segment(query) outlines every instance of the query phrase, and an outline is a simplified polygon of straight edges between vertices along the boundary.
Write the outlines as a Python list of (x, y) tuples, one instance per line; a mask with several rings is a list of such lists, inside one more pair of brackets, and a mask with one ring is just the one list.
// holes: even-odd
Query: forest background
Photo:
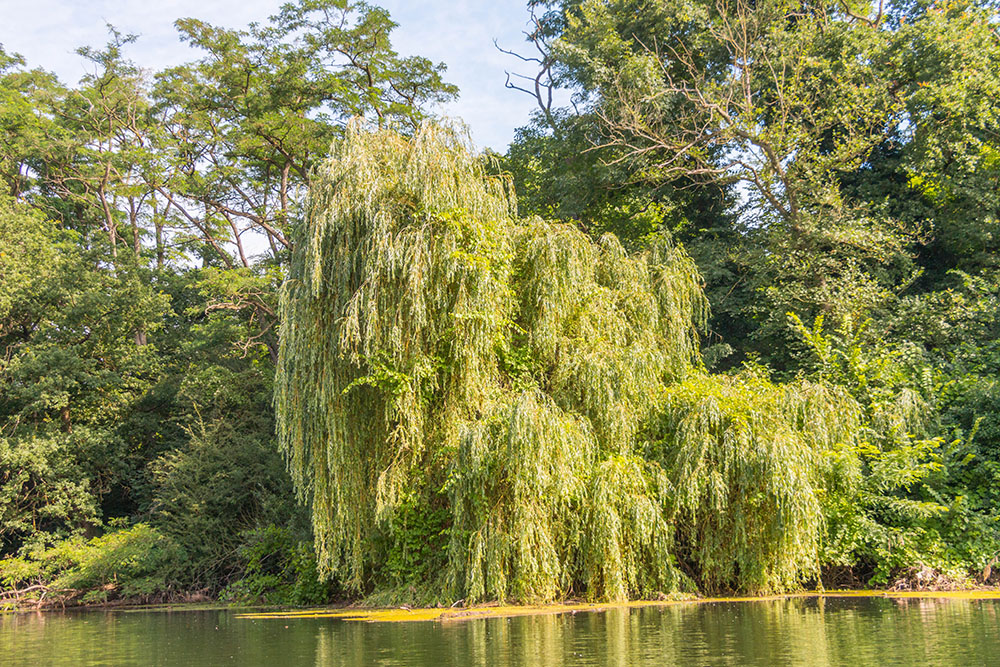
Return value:
[[(538, 110), (504, 154), (486, 154), (489, 172), (512, 177), (519, 213), (567, 223), (596, 239), (612, 233), (628, 252), (644, 251), (667, 236), (694, 260), (710, 310), (700, 341), (703, 370), (739, 379), (751, 404), (775, 382), (811, 382), (851, 396), (869, 433), (851, 452), (860, 465), (849, 489), (825, 504), (821, 575), (828, 585), (967, 584), (988, 582), (999, 552), (1000, 422), (998, 291), (1000, 152), (1000, 47), (995, 6), (984, 2), (839, 3), (569, 0), (528, 3), (533, 24), (514, 83), (536, 98)], [(122, 598), (164, 599), (186, 595), (307, 604), (380, 590), (417, 591), (426, 584), (451, 527), (434, 507), (416, 508), (396, 531), (378, 576), (353, 584), (320, 576), (307, 508), (298, 503), (275, 433), (274, 376), (279, 354), (278, 295), (306, 219), (307, 193), (320, 165), (355, 116), (411, 136), (439, 103), (457, 94), (441, 65), (392, 51), (392, 19), (379, 7), (343, 0), (304, 0), (282, 6), (268, 22), (236, 30), (182, 18), (176, 28), (199, 55), (191, 63), (149, 74), (127, 56), (133, 37), (112, 30), (106, 46), (79, 50), (94, 72), (72, 87), (0, 50), (0, 557), (0, 587), (97, 602)], [(552, 104), (554, 89), (570, 92), (568, 106)], [(706, 587), (740, 589), (738, 576)]]

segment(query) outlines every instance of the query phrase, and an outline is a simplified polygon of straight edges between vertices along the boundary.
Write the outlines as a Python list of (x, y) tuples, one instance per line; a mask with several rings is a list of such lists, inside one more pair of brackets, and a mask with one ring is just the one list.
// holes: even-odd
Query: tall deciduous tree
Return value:
[[(458, 89), (442, 80), (444, 66), (420, 57), (401, 57), (391, 48), (390, 33), (396, 26), (384, 9), (346, 0), (306, 0), (287, 4), (265, 25), (251, 25), (245, 30), (226, 29), (188, 18), (176, 22), (183, 39), (205, 54), (200, 61), (159, 73), (154, 91), (157, 114), (164, 128), (158, 139), (159, 161), (146, 180), (193, 237), (205, 244), (206, 261), (224, 271), (205, 284), (216, 295), (215, 308), (247, 312), (260, 334), (254, 338), (276, 353), (274, 291), (281, 275), (277, 270), (291, 246), (289, 231), (301, 216), (302, 198), (315, 164), (353, 116), (368, 117), (381, 124), (413, 129), (436, 103), (452, 98)], [(262, 239), (269, 251), (264, 262), (254, 260)]]
[[(759, 350), (780, 366), (795, 366), (784, 313), (792, 310), (810, 318), (823, 313), (830, 324), (888, 308), (921, 272), (920, 259), (951, 243), (981, 239), (991, 216), (989, 152), (992, 121), (973, 100), (989, 99), (996, 46), (990, 9), (972, 3), (900, 5), (727, 0), (663, 3), (567, 1), (528, 3), (548, 10), (543, 19), (558, 81), (576, 88), (580, 107), (600, 122), (590, 122), (592, 150), (620, 171), (619, 183), (665, 184), (713, 182), (743, 200), (736, 232), (710, 241), (715, 249), (698, 257), (730, 256), (735, 262), (703, 261), (715, 307), (716, 323), (739, 348)], [(924, 197), (932, 197), (949, 181), (949, 204), (931, 212), (912, 189), (923, 183)], [(957, 205), (986, 224), (959, 226), (949, 222), (948, 206)], [(903, 185), (893, 191), (901, 197), (887, 202), (882, 177)], [(943, 165), (963, 181), (929, 175)], [(972, 188), (977, 188), (982, 203), (969, 207)], [(961, 159), (939, 159), (959, 149)]]

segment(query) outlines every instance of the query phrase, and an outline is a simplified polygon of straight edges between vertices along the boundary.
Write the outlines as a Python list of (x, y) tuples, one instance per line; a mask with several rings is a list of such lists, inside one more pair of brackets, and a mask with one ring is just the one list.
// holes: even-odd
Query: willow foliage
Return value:
[(701, 373), (697, 331), (708, 314), (695, 265), (683, 251), (662, 239), (644, 253), (630, 256), (612, 235), (595, 242), (571, 225), (517, 219), (509, 181), (489, 175), (462, 132), (427, 124), (411, 139), (355, 124), (314, 178), (307, 224), (301, 232), (281, 299), (282, 325), (276, 395), (279, 437), (297, 488), (310, 504), (320, 566), (358, 593), (390, 585), (383, 570), (387, 553), (407, 546), (392, 527), (416, 498), (446, 519), (425, 528), (429, 540), (448, 535), (437, 581), (442, 598), (550, 600), (576, 592), (604, 600), (651, 595), (686, 585), (675, 555), (690, 558), (702, 586), (770, 590), (794, 585), (815, 568), (821, 451), (852, 435), (851, 423), (834, 432), (813, 416), (810, 400), (830, 414), (847, 415), (839, 398), (806, 386), (783, 388), (707, 378)]
[(320, 564), (339, 574), (354, 588), (361, 588), (367, 564), (376, 558), (370, 550), (377, 522), (387, 517), (415, 473), (423, 474), (425, 460), (458, 436), (458, 425), (473, 417), (478, 406), (495, 400), (500, 378), (496, 355), (514, 299), (509, 282), (513, 204), (507, 182), (484, 178), (482, 167), (456, 134), (429, 126), (410, 141), (392, 132), (369, 133), (355, 124), (314, 178), (307, 229), (295, 252), (281, 300), (283, 319), (276, 399), (279, 435), (296, 485), (311, 501)]
[(451, 476), (451, 496), (455, 517), (450, 555), (453, 590), (461, 591), (469, 601), (511, 598), (522, 600), (552, 599), (570, 588), (574, 576), (572, 558), (581, 527), (579, 513), (587, 502), (586, 478), (597, 453), (596, 441), (586, 420), (561, 410), (550, 398), (532, 388), (513, 398), (511, 405), (493, 405), (492, 414), (466, 424)]
[(835, 468), (841, 444), (852, 440), (859, 431), (859, 409), (846, 393), (803, 381), (781, 387), (748, 371), (736, 377), (699, 375), (670, 388), (649, 447), (650, 457), (662, 463), (672, 483), (678, 550), (697, 571), (699, 583), (708, 591), (733, 590), (764, 593), (793, 589), (819, 574), (819, 551), (822, 528), (821, 497), (829, 481), (824, 473), (844, 474)]

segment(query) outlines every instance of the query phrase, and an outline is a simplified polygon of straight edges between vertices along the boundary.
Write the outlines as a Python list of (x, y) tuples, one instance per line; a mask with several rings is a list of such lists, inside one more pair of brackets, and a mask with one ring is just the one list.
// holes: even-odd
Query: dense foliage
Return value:
[(998, 551), (997, 498), (984, 481), (996, 465), (989, 404), (995, 370), (995, 301), (998, 204), (997, 117), (990, 104), (1000, 84), (995, 7), (985, 2), (836, 3), (723, 0), (660, 3), (544, 0), (530, 3), (536, 30), (528, 37), (542, 53), (542, 80), (572, 91), (573, 108), (555, 109), (539, 96), (541, 110), (505, 156), (525, 211), (569, 219), (595, 234), (610, 228), (630, 247), (643, 248), (651, 228), (667, 227), (697, 262), (712, 310), (704, 353), (707, 366), (732, 372), (763, 362), (779, 380), (806, 380), (847, 391), (859, 405), (860, 432), (850, 493), (826, 497), (820, 560), (834, 583), (893, 582), (909, 568), (935, 570), (950, 579), (987, 576)]
[[(925, 451), (902, 432), (920, 425), (921, 399), (902, 390), (884, 404), (852, 391), (846, 378), (772, 384), (761, 369), (717, 377), (702, 371), (697, 332), (708, 314), (695, 265), (683, 250), (662, 239), (651, 240), (646, 251), (629, 256), (612, 234), (593, 241), (571, 225), (516, 218), (506, 176), (490, 176), (458, 132), (428, 125), (410, 139), (355, 124), (314, 178), (307, 224), (302, 227), (281, 300), (282, 326), (276, 392), (278, 435), (299, 492), (311, 507), (320, 568), (358, 594), (400, 587), (425, 600), (552, 600), (575, 593), (614, 600), (686, 589), (764, 592), (787, 590), (819, 578), (823, 557), (844, 550), (841, 523), (868, 521), (870, 534), (887, 527), (860, 499), (876, 469), (865, 470), (865, 454), (877, 439), (893, 449), (904, 474), (919, 477)], [(386, 556), (411, 549), (415, 530), (438, 547), (402, 574), (386, 566)], [(828, 522), (823, 511), (845, 504), (861, 515)], [(805, 337), (824, 350), (825, 338), (798, 323)], [(903, 498), (880, 497), (908, 509), (920, 509)], [(823, 538), (832, 528), (838, 547)]]
[[(1000, 45), (996, 8), (978, 0), (814, 3), (797, 0), (528, 0), (536, 72), (524, 76), (540, 108), (504, 154), (477, 155), (461, 127), (431, 122), (433, 106), (456, 95), (440, 64), (394, 52), (389, 37), (395, 25), (383, 9), (348, 0), (300, 0), (281, 6), (268, 22), (237, 30), (181, 18), (176, 27), (199, 59), (151, 73), (126, 57), (135, 37), (112, 29), (105, 47), (78, 49), (89, 73), (74, 87), (0, 50), (0, 597), (97, 601), (191, 595), (310, 604), (344, 595), (378, 602), (609, 599), (720, 591), (769, 592), (814, 585), (951, 586), (993, 582), (1000, 553), (1000, 117)], [(555, 107), (548, 89), (562, 87), (570, 106)]]
[(384, 10), (339, 0), (288, 3), (267, 23), (236, 31), (185, 18), (176, 23), (182, 38), (205, 55), (192, 63), (154, 73), (144, 72), (125, 55), (135, 37), (112, 30), (106, 47), (79, 49), (90, 73), (75, 87), (66, 87), (44, 71), (27, 69), (21, 57), (0, 51), (0, 239), (0, 559), (0, 590), (31, 590), (29, 597), (113, 600), (120, 597), (162, 598), (186, 594), (310, 602), (325, 600), (336, 590), (317, 578), (308, 517), (296, 501), (274, 434), (272, 383), (277, 346), (275, 309), (289, 251), (288, 231), (298, 222), (313, 163), (343, 130), (343, 120), (358, 115), (416, 127), (431, 104), (455, 94), (441, 78), (443, 67), (418, 57), (400, 57), (389, 45), (392, 22)]

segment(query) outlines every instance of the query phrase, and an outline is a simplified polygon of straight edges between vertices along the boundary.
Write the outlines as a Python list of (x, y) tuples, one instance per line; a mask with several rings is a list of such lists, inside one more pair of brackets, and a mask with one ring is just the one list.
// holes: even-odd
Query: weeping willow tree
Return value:
[(816, 568), (815, 547), (821, 519), (815, 506), (824, 450), (853, 435), (849, 422), (832, 429), (811, 414), (847, 414), (842, 399), (806, 386), (739, 386), (743, 399), (731, 398), (739, 381), (707, 378), (700, 369), (697, 332), (708, 314), (696, 267), (682, 249), (661, 238), (644, 253), (629, 256), (612, 235), (594, 241), (572, 226), (517, 218), (509, 180), (489, 175), (462, 131), (426, 124), (412, 139), (354, 124), (313, 179), (307, 222), (300, 233), (281, 300), (282, 327), (276, 391), (279, 439), (299, 494), (311, 505), (319, 566), (358, 594), (405, 582), (389, 576), (387, 563), (411, 563), (427, 583), (442, 599), (538, 601), (580, 593), (600, 600), (645, 596), (693, 585), (767, 591), (795, 585)]

